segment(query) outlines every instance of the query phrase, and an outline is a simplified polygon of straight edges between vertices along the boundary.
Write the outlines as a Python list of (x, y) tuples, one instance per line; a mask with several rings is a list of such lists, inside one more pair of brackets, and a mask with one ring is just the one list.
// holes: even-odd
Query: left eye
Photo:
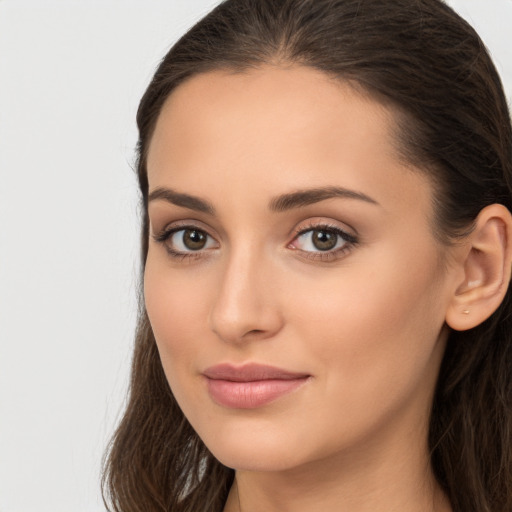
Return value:
[(350, 244), (352, 237), (340, 230), (332, 228), (322, 228), (311, 229), (303, 232), (297, 236), (290, 246), (306, 252), (323, 252), (334, 251), (343, 248), (345, 245)]

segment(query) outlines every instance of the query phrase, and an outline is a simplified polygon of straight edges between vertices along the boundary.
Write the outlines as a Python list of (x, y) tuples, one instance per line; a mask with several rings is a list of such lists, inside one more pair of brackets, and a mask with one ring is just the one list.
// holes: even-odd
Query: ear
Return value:
[(507, 291), (511, 275), (512, 251), (512, 216), (506, 207), (499, 204), (493, 204), (481, 210), (475, 222), (474, 230), (468, 235), (466, 249), (460, 264), (463, 268), (462, 277), (457, 283), (446, 314), (446, 323), (453, 329), (461, 331), (473, 328), (482, 323), (494, 313), (501, 303)]

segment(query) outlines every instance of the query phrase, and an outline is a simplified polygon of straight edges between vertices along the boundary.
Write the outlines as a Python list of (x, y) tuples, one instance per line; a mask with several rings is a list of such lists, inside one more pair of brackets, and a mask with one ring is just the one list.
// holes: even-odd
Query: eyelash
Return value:
[(294, 233), (292, 242), (287, 246), (291, 248), (291, 244), (300, 237), (310, 232), (325, 232), (334, 233), (338, 238), (336, 245), (340, 239), (344, 241), (343, 245), (337, 249), (325, 251), (302, 251), (299, 249), (294, 249), (302, 252), (301, 256), (304, 258), (315, 261), (325, 262), (336, 261), (350, 251), (358, 242), (357, 237), (346, 232), (334, 225), (323, 223), (310, 223), (307, 227), (299, 229)]
[(173, 235), (181, 231), (197, 231), (205, 234), (209, 238), (213, 238), (205, 230), (193, 225), (179, 225), (168, 228), (164, 228), (161, 232), (154, 235), (153, 238), (157, 243), (164, 245), (169, 255), (177, 260), (182, 261), (186, 260), (190, 261), (202, 257), (202, 250), (197, 251), (183, 252), (173, 249), (170, 245), (166, 243)]
[[(324, 262), (334, 261), (340, 258), (350, 251), (358, 242), (357, 237), (346, 232), (336, 226), (324, 223), (316, 224), (312, 223), (305, 228), (299, 229), (294, 232), (292, 241), (286, 247), (300, 252), (302, 257), (309, 260)], [(180, 225), (166, 228), (153, 236), (154, 241), (164, 245), (169, 255), (173, 258), (180, 261), (192, 261), (203, 256), (206, 249), (201, 249), (196, 251), (184, 252), (173, 249), (170, 245), (166, 243), (173, 235), (181, 231), (196, 231), (204, 234), (208, 239), (214, 239), (205, 230), (193, 225)], [(316, 232), (320, 232), (324, 231), (335, 234), (338, 238), (336, 246), (341, 238), (344, 242), (343, 245), (337, 249), (325, 251), (304, 251), (291, 246), (300, 237), (310, 232)]]

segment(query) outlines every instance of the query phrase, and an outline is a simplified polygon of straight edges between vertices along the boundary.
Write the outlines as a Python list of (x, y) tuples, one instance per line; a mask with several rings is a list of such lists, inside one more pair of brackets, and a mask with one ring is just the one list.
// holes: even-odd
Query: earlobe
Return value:
[(512, 216), (505, 206), (498, 204), (494, 204), (482, 209), (475, 222), (475, 228), (467, 237), (468, 249), (462, 262), (463, 268), (463, 280), (456, 286), (446, 314), (446, 323), (455, 330), (468, 330), (482, 323), (494, 313), (501, 303), (508, 289), (511, 273), (512, 251)]

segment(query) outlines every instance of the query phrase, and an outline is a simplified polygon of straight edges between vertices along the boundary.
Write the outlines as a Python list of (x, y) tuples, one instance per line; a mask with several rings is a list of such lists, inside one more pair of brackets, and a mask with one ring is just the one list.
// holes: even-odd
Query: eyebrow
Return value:
[[(274, 198), (269, 202), (269, 210), (276, 212), (283, 212), (291, 209), (298, 208), (333, 198), (340, 198), (360, 200), (370, 204), (379, 205), (377, 201), (363, 193), (340, 187), (329, 186), (303, 190), (281, 195)], [(172, 204), (182, 207), (201, 212), (214, 216), (216, 212), (214, 206), (208, 201), (199, 197), (183, 193), (167, 188), (160, 187), (152, 191), (148, 197), (148, 202), (156, 200), (164, 200)]]
[(155, 200), (164, 200), (172, 204), (193, 210), (213, 215), (215, 215), (215, 209), (211, 203), (198, 197), (183, 193), (180, 193), (171, 189), (165, 188), (157, 188), (150, 193), (148, 197), (148, 203)]
[(325, 200), (333, 198), (342, 198), (359, 200), (376, 205), (380, 205), (377, 201), (363, 193), (340, 187), (336, 187), (330, 186), (297, 191), (279, 196), (271, 200), (269, 205), (270, 211), (281, 212), (286, 211), (291, 209), (309, 205)]

